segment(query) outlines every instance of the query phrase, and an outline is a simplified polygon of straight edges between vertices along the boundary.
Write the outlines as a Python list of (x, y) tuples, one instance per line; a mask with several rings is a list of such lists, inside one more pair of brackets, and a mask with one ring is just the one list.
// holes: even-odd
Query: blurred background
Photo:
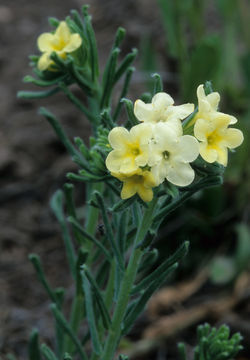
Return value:
[[(213, 325), (228, 324), (233, 331), (240, 331), (244, 337), (245, 350), (240, 354), (240, 358), (250, 359), (250, 268), (250, 165), (249, 161), (250, 131), (250, 4), (248, 0), (219, 0), (215, 1), (195, 0), (88, 0), (97, 38), (101, 67), (104, 66), (117, 27), (122, 26), (128, 31), (123, 46), (124, 53), (135, 47), (139, 49), (135, 72), (132, 82), (129, 98), (134, 102), (143, 92), (152, 90), (152, 73), (159, 72), (163, 78), (164, 90), (175, 98), (177, 104), (188, 101), (196, 103), (196, 87), (207, 79), (212, 81), (214, 90), (221, 93), (220, 111), (234, 115), (239, 119), (237, 126), (244, 132), (245, 140), (242, 146), (232, 154), (225, 175), (225, 186), (206, 190), (198, 194), (180, 209), (172, 214), (162, 226), (156, 246), (160, 254), (160, 260), (166, 257), (184, 240), (191, 241), (190, 252), (166, 287), (156, 294), (132, 331), (131, 335), (120, 345), (134, 359), (155, 360), (176, 359), (176, 343), (183, 340), (191, 350), (195, 342), (196, 325), (207, 321)], [(45, 120), (37, 114), (38, 106), (46, 106), (60, 118), (65, 129), (71, 137), (78, 136), (87, 139), (89, 132), (88, 124), (80, 113), (60, 93), (48, 100), (31, 101), (17, 100), (16, 95), (17, 90), (28, 90), (32, 87), (21, 83), (23, 76), (30, 73), (28, 55), (37, 54), (36, 41), (39, 34), (50, 30), (47, 20), (48, 16), (55, 16), (62, 21), (72, 8), (79, 9), (84, 2), (77, 0), (66, 1), (54, 0), (33, 1), (23, 0), (0, 0), (0, 11), (0, 220), (0, 356), (5, 360), (7, 352), (15, 355), (17, 359), (27, 359), (27, 341), (32, 328), (37, 327), (40, 331), (42, 340), (53, 344), (53, 324), (49, 309), (49, 302), (27, 258), (29, 253), (37, 253), (41, 256), (47, 276), (53, 286), (65, 286), (68, 290), (68, 297), (72, 297), (73, 289), (67, 270), (63, 245), (59, 229), (49, 207), (49, 200), (54, 191), (64, 185), (66, 172), (76, 170), (70, 158)], [(84, 200), (84, 189), (78, 185), (78, 198)]]

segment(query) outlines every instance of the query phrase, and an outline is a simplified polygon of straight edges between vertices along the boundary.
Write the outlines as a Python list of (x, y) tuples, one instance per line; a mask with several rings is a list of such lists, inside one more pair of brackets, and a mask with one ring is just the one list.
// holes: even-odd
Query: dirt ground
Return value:
[[(87, 139), (89, 131), (88, 126), (80, 113), (59, 94), (48, 100), (31, 101), (19, 100), (15, 96), (18, 90), (30, 90), (32, 86), (21, 83), (23, 76), (31, 73), (28, 63), (28, 55), (37, 53), (36, 40), (39, 34), (49, 29), (47, 21), (48, 16), (54, 16), (62, 20), (72, 8), (79, 9), (83, 3), (79, 0), (64, 1), (58, 0), (29, 1), (25, 0), (1, 0), (0, 5), (0, 140), (0, 308), (0, 356), (4, 360), (7, 353), (15, 354), (18, 360), (27, 359), (27, 341), (33, 327), (38, 328), (41, 334), (41, 340), (49, 344), (54, 335), (48, 299), (35, 276), (33, 268), (28, 259), (28, 253), (36, 253), (40, 255), (48, 278), (53, 286), (63, 286), (68, 289), (68, 298), (73, 290), (70, 278), (68, 274), (62, 241), (58, 227), (49, 207), (49, 201), (53, 193), (65, 183), (65, 172), (75, 170), (72, 162), (47, 122), (37, 112), (38, 108), (44, 105), (59, 117), (68, 134), (72, 137), (77, 136)], [(97, 37), (100, 54), (101, 64), (105, 62), (116, 28), (121, 25), (127, 29), (127, 36), (124, 42), (124, 52), (139, 46), (140, 36), (149, 32), (157, 41), (157, 47), (159, 51), (164, 47), (159, 24), (159, 14), (154, 2), (147, 0), (88, 0)], [(202, 287), (205, 280), (198, 278), (180, 290), (186, 300), (193, 291)], [(206, 311), (217, 308), (217, 315), (224, 306), (234, 307), (232, 298), (225, 297), (220, 304), (209, 303)], [(171, 328), (175, 325), (178, 334), (178, 318), (167, 323), (158, 324), (153, 328), (149, 328), (144, 339), (150, 339), (150, 331), (157, 332), (158, 327)], [(199, 321), (201, 312), (182, 313), (181, 321), (185, 320), (187, 325), (192, 325), (191, 317), (197, 316)], [(238, 294), (248, 284), (249, 278), (241, 278), (235, 290)], [(134, 91), (142, 86), (140, 73), (135, 75), (132, 85)], [(163, 346), (158, 354), (157, 359), (166, 359), (166, 352)], [(155, 320), (155, 309), (151, 308), (151, 317)], [(144, 320), (139, 321), (139, 329), (143, 328)], [(250, 334), (249, 325), (245, 324), (246, 333)], [(237, 319), (228, 318), (228, 322), (235, 323)], [(156, 359), (155, 355), (149, 356), (143, 359)], [(79, 194), (83, 197), (83, 190), (79, 189)], [(135, 338), (140, 336), (135, 332)], [(145, 348), (145, 342), (140, 345)], [(248, 317), (250, 312), (248, 305)]]

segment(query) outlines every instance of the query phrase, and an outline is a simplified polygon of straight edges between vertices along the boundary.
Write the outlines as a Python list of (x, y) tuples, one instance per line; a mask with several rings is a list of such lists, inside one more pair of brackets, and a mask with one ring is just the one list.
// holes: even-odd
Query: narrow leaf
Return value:
[(81, 360), (88, 360), (87, 356), (85, 353), (79, 340), (74, 333), (66, 320), (63, 315), (61, 311), (57, 308), (56, 304), (52, 304), (51, 307), (53, 314), (58, 323), (60, 323), (60, 324), (63, 329), (70, 337), (74, 343), (79, 354)]
[(150, 285), (143, 293), (135, 303), (133, 307), (127, 315), (124, 321), (124, 326), (122, 331), (123, 335), (128, 333), (128, 332), (135, 322), (135, 320), (141, 313), (144, 309), (148, 301), (155, 291), (166, 281), (166, 277), (177, 268), (178, 264), (176, 263), (170, 267), (164, 272), (153, 282)]
[(40, 350), (39, 346), (38, 337), (38, 330), (36, 329), (34, 329), (31, 334), (30, 336), (29, 343), (28, 351), (29, 355), (29, 360), (40, 360), (41, 358)]
[(93, 242), (103, 253), (106, 257), (109, 262), (111, 262), (112, 261), (109, 253), (102, 243), (96, 239), (93, 235), (89, 234), (79, 223), (75, 218), (71, 217), (69, 217), (68, 220), (85, 238)]
[(70, 235), (65, 219), (63, 209), (63, 205), (64, 195), (62, 191), (58, 190), (54, 195), (51, 200), (50, 204), (53, 211), (59, 223), (61, 228), (67, 255), (70, 269), (74, 279), (76, 279), (75, 266), (76, 261), (75, 252), (71, 239)]
[(100, 290), (95, 280), (91, 274), (87, 266), (83, 264), (82, 269), (86, 275), (90, 283), (93, 290), (100, 313), (102, 318), (103, 324), (106, 329), (109, 329), (109, 327), (111, 323), (111, 321), (108, 310), (107, 309)]
[(89, 281), (84, 271), (81, 272), (82, 279), (83, 289), (85, 296), (85, 303), (86, 313), (88, 321), (88, 323), (91, 335), (91, 339), (93, 346), (93, 351), (98, 355), (100, 355), (102, 351), (102, 348), (97, 329), (96, 322), (97, 317), (95, 312), (91, 288)]

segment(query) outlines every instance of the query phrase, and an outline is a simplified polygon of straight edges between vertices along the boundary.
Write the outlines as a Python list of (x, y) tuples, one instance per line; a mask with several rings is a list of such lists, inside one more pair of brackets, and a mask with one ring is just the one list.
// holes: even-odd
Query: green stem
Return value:
[(149, 207), (145, 212), (135, 237), (134, 246), (130, 260), (127, 268), (123, 278), (113, 318), (112, 323), (106, 343), (102, 360), (112, 360), (120, 337), (121, 331), (121, 326), (127, 307), (130, 297), (130, 292), (134, 283), (137, 272), (143, 252), (140, 248), (137, 248), (137, 245), (144, 239), (151, 224), (153, 216), (154, 209), (157, 202), (157, 196), (151, 203)]

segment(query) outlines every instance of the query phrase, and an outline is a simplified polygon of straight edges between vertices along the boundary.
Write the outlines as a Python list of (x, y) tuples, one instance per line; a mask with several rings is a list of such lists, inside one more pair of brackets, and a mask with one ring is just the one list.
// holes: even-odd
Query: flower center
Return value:
[(167, 151), (165, 151), (162, 153), (164, 160), (168, 160), (170, 156), (170, 153)]
[(207, 140), (208, 145), (212, 146), (218, 144), (222, 139), (222, 137), (215, 131), (214, 131), (208, 135)]
[(134, 175), (133, 174), (132, 179), (135, 184), (142, 184), (144, 181), (144, 176), (142, 175)]
[(140, 154), (140, 149), (137, 147), (132, 147), (131, 150), (132, 155), (137, 156)]

